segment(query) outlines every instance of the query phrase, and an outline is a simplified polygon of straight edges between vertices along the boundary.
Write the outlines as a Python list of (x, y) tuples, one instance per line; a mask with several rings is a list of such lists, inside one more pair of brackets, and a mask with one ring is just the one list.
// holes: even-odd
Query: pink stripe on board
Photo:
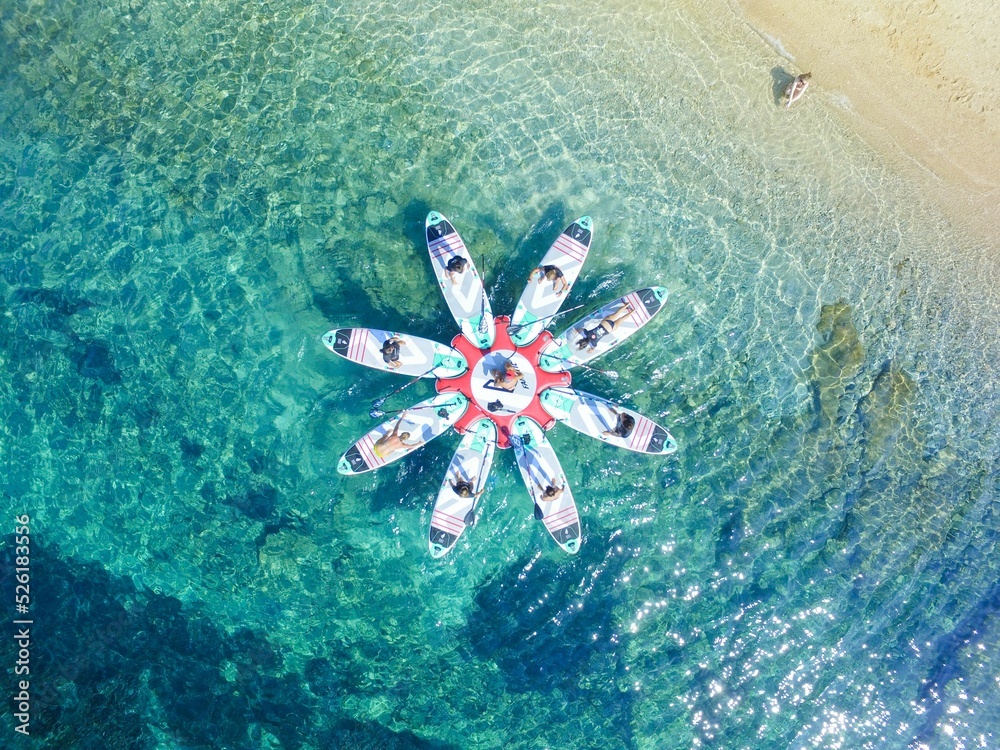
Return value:
[(465, 527), (464, 519), (459, 519), (436, 509), (432, 515), (431, 526), (455, 535), (459, 535), (464, 531)]
[(370, 437), (366, 435), (358, 441), (357, 445), (360, 452), (368, 464), (372, 468), (376, 468), (383, 465), (384, 461), (375, 454), (374, 447), (374, 443)]
[(645, 307), (640, 298), (634, 293), (630, 293), (626, 299), (630, 302), (633, 309), (633, 313), (631, 317), (637, 327), (642, 325), (650, 319)]
[(367, 340), (368, 333), (368, 329), (354, 329), (351, 334), (349, 353), (349, 358), (353, 361), (362, 362), (364, 355), (365, 344)]
[(565, 235), (561, 235), (554, 244), (555, 249), (572, 258), (582, 263), (587, 255), (587, 248), (583, 246), (579, 243)]
[[(453, 234), (445, 237), (429, 246), (429, 249), (432, 259), (437, 259), (443, 255), (450, 251), (456, 253), (463, 251), (466, 249), (459, 235)], [(458, 241), (452, 244), (452, 238)]]
[(650, 420), (640, 417), (638, 423), (629, 443), (629, 447), (636, 450), (644, 450), (649, 438), (653, 431), (653, 424)]
[(571, 506), (555, 514), (545, 517), (544, 522), (550, 532), (559, 530), (578, 522), (579, 518), (575, 506)]

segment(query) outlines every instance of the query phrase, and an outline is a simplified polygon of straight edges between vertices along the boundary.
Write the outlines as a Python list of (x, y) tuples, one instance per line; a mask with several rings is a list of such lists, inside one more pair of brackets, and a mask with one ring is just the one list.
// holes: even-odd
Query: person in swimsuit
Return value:
[(473, 476), (468, 480), (462, 480), (457, 468), (454, 473), (455, 481), (449, 480), (449, 483), (456, 495), (463, 498), (477, 498), (483, 493), (483, 489), (475, 493), (474, 488), (477, 477)]
[(449, 260), (445, 269), (453, 285), (460, 283), (458, 278), (469, 266), (469, 261), (464, 257), (456, 255)]
[(604, 336), (614, 331), (618, 323), (631, 315), (634, 311), (630, 304), (626, 302), (611, 314), (603, 318), (597, 326), (590, 330), (582, 329), (577, 329), (582, 338), (576, 342), (577, 348), (581, 350), (587, 348), (593, 350)]
[(424, 441), (419, 439), (413, 443), (404, 442), (410, 438), (410, 432), (399, 432), (400, 426), (406, 413), (404, 409), (397, 421), (391, 433), (385, 434), (374, 443), (374, 452), (380, 459), (385, 459), (397, 451), (421, 446)]
[(565, 489), (565, 485), (558, 487), (554, 486), (554, 482), (549, 482), (544, 486), (535, 481), (536, 486), (540, 492), (540, 500), (547, 502), (553, 501), (559, 498)]
[(570, 287), (561, 269), (553, 265), (546, 265), (535, 268), (529, 275), (529, 282), (533, 280), (536, 274), (538, 274), (538, 282), (541, 283), (545, 280), (553, 281), (553, 290), (557, 295), (561, 295)]
[(399, 358), (400, 354), (400, 347), (406, 343), (398, 336), (392, 336), (384, 342), (380, 350), (383, 357), (383, 361), (391, 368), (395, 369), (401, 367), (402, 363)]
[(600, 434), (603, 436), (626, 438), (630, 435), (635, 425), (635, 420), (631, 415), (619, 411), (612, 406), (612, 412), (616, 415), (617, 419), (616, 426), (611, 430), (605, 430)]
[(515, 367), (511, 361), (506, 360), (502, 369), (497, 369), (490, 371), (493, 378), (493, 384), (498, 387), (510, 392), (514, 391), (517, 385), (524, 377), (522, 373)]
[(786, 109), (801, 97), (808, 87), (811, 77), (811, 73), (806, 73), (797, 76), (787, 87), (784, 93), (787, 100)]

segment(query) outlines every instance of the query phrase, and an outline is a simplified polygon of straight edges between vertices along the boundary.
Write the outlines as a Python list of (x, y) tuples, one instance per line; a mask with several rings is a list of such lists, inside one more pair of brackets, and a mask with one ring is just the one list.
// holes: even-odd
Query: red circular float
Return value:
[[(465, 414), (453, 427), (463, 435), (471, 425), (483, 417), (491, 419), (497, 426), (499, 448), (510, 448), (510, 426), (514, 418), (522, 415), (530, 417), (548, 431), (556, 422), (540, 405), (539, 394), (548, 387), (571, 385), (570, 372), (553, 373), (542, 370), (539, 366), (540, 353), (552, 340), (552, 335), (544, 330), (531, 344), (519, 347), (511, 340), (508, 331), (510, 320), (508, 316), (495, 317), (496, 333), (493, 345), (488, 349), (480, 349), (459, 333), (452, 341), (451, 346), (463, 354), (470, 365), (465, 374), (456, 378), (439, 379), (435, 382), (438, 393), (459, 392), (469, 399), (469, 406)], [(498, 370), (503, 371), (507, 362), (512, 363), (522, 375), (513, 388), (497, 386), (493, 373)]]

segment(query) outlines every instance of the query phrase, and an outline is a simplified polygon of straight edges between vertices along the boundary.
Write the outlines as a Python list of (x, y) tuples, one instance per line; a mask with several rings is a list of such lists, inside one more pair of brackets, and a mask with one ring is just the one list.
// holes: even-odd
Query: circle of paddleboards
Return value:
[(495, 328), (491, 306), (481, 278), (470, 253), (456, 229), (441, 213), (431, 211), (425, 220), (425, 231), (428, 251), (438, 283), (447, 304), (463, 335), (473, 344), (482, 349), (490, 348), (494, 340)]
[(322, 338), (324, 343), (332, 352), (349, 360), (372, 368), (414, 377), (452, 378), (464, 374), (468, 369), (468, 363), (462, 353), (452, 347), (419, 337), (388, 331), (364, 328), (341, 328), (328, 331)]
[(585, 364), (607, 352), (634, 334), (651, 320), (662, 308), (669, 292), (663, 287), (651, 287), (634, 291), (613, 301), (569, 326), (552, 341), (541, 353), (539, 363), (542, 368), (551, 372), (563, 371), (580, 364)]
[(591, 437), (621, 448), (637, 452), (664, 455), (674, 453), (677, 449), (677, 443), (669, 431), (637, 412), (616, 405), (608, 400), (570, 388), (552, 387), (540, 393), (540, 405), (551, 416), (575, 430)]
[(588, 215), (577, 219), (562, 232), (543, 257), (541, 263), (529, 274), (528, 284), (516, 305), (511, 324), (511, 338), (519, 346), (527, 345), (535, 339), (545, 326), (545, 322), (556, 314), (579, 275), (592, 243), (593, 221)]
[(346, 475), (359, 474), (376, 469), (398, 460), (421, 447), (447, 430), (464, 414), (468, 406), (468, 400), (460, 393), (438, 394), (405, 410), (398, 415), (386, 421), (363, 436), (342, 455), (337, 466), (338, 473)]
[(476, 519), (475, 508), (484, 490), (494, 457), (498, 433), (495, 425), (489, 418), (479, 418), (463, 437), (450, 463), (436, 499), (431, 519), (428, 541), (431, 556), (437, 558), (442, 557), (453, 548), (467, 527), (474, 525)]
[[(581, 525), (572, 492), (553, 449), (548, 442), (540, 425), (529, 417), (520, 416), (514, 420), (511, 432), (517, 463), (524, 483), (535, 505), (535, 517), (543, 521), (548, 532), (562, 549), (571, 554), (577, 554), (581, 543)], [(547, 497), (544, 490), (549, 486), (559, 491), (555, 498)]]
[[(512, 320), (502, 315), (494, 318), (478, 270), (454, 226), (441, 213), (431, 212), (425, 220), (425, 237), (435, 277), (461, 332), (447, 346), (417, 337), (366, 328), (333, 329), (323, 336), (325, 345), (340, 356), (379, 370), (398, 372), (413, 378), (390, 397), (423, 377), (435, 377), (437, 395), (392, 417), (360, 438), (340, 458), (336, 469), (343, 474), (360, 474), (399, 460), (452, 427), (463, 436), (440, 488), (430, 520), (428, 543), (431, 556), (442, 557), (453, 549), (466, 528), (475, 523), (478, 498), (482, 496), (496, 448), (514, 447), (517, 466), (534, 506), (535, 516), (564, 551), (576, 555), (582, 543), (581, 523), (571, 489), (545, 432), (559, 420), (583, 433), (632, 451), (665, 454), (676, 451), (676, 443), (666, 430), (638, 413), (572, 389), (569, 368), (588, 362), (632, 335), (660, 310), (668, 293), (663, 287), (649, 287), (625, 295), (566, 329), (557, 340), (545, 329), (577, 279), (592, 242), (593, 222), (582, 216), (561, 233), (531, 274)], [(386, 397), (372, 403), (371, 417), (380, 418)]]

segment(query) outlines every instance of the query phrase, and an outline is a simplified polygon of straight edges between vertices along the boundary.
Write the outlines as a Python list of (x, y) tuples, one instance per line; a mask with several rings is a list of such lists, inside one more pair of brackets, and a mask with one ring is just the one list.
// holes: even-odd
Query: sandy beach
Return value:
[(739, 0), (750, 24), (795, 67), (790, 72), (813, 72), (813, 85), (805, 96), (822, 96), (839, 109), (871, 146), (913, 177), (955, 223), (994, 250), (1000, 249), (1000, 33), (1000, 23), (990, 2), (971, 0)]

